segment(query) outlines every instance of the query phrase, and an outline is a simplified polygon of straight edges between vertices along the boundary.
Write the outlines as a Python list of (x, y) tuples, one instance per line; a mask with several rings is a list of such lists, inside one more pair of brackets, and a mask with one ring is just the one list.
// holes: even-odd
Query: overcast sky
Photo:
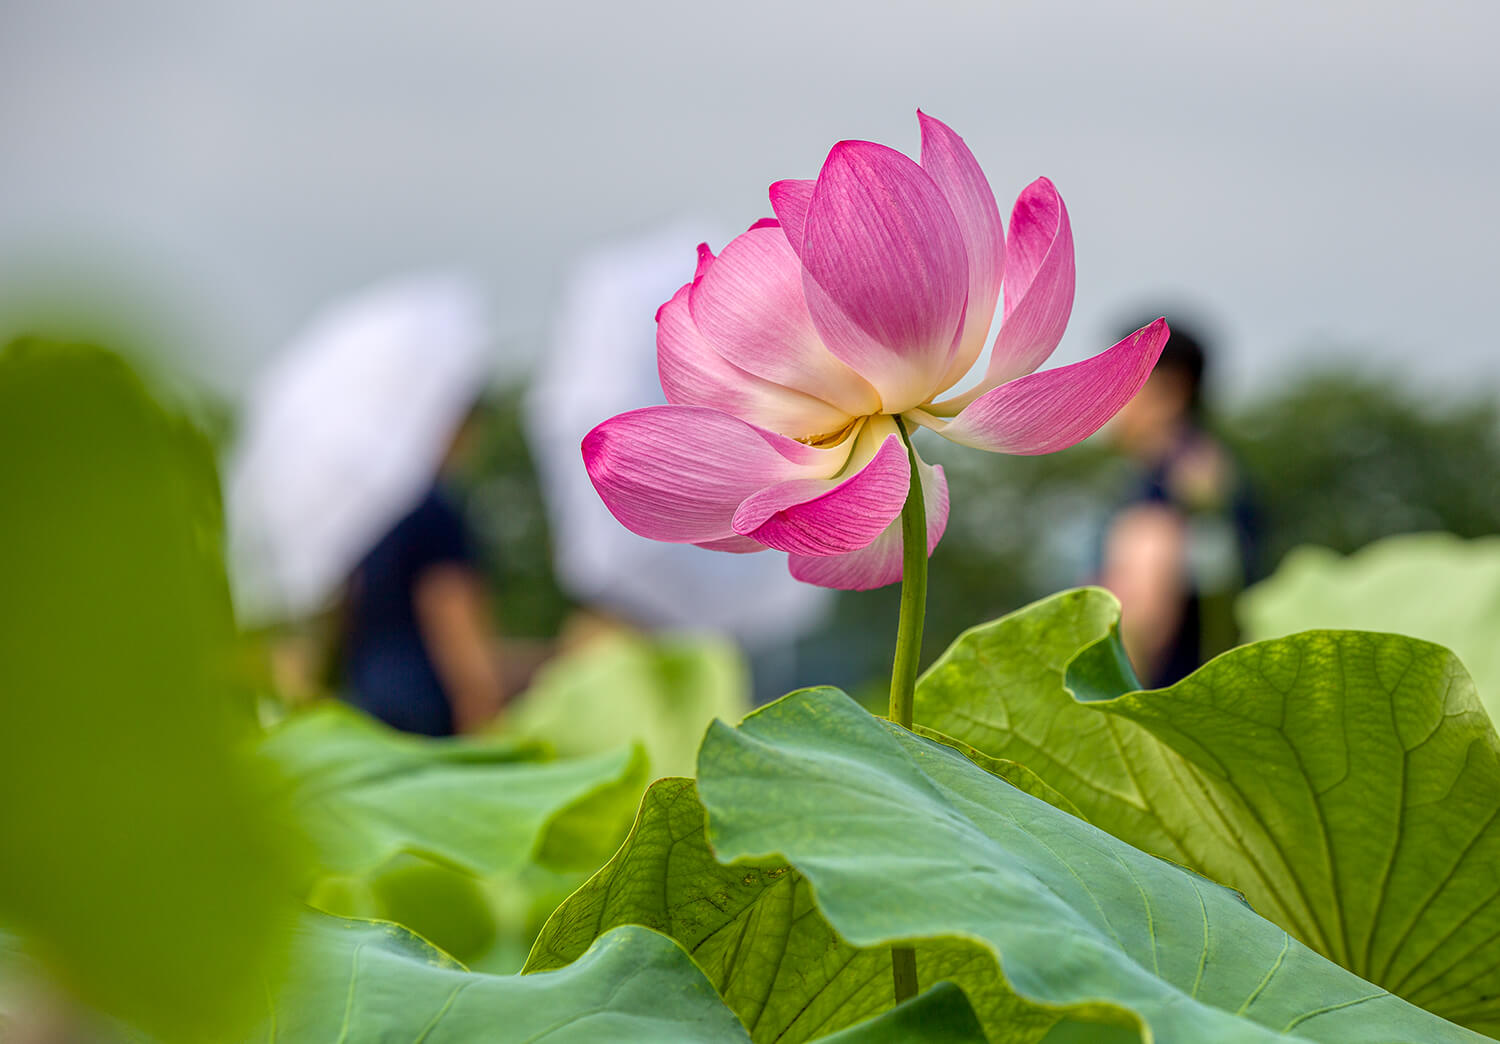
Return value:
[(1219, 381), (1230, 391), (1263, 387), (1333, 351), (1451, 387), (1500, 386), (1496, 241), (1500, 228), (1500, 4), (1370, 0), (1116, 3), (1024, 2), (566, 2), (209, 0), (0, 0), (0, 299), (31, 287), (40, 274), (85, 267), (125, 288), (191, 337), (198, 369), (233, 389), (325, 299), (381, 276), (440, 263), (472, 266), (493, 286), (519, 358), (541, 344), (560, 279), (578, 252), (686, 212), (735, 229), (768, 212), (764, 188), (779, 177), (813, 177), (834, 140), (861, 137), (914, 151), (917, 106), (950, 123), (975, 151), (1006, 211), (1017, 192), (1039, 173), (1056, 181), (1072, 211), (1079, 275), (1074, 321), (1057, 359), (1073, 360), (1105, 347), (1123, 318), (1185, 302), (1217, 322), (1225, 355)]

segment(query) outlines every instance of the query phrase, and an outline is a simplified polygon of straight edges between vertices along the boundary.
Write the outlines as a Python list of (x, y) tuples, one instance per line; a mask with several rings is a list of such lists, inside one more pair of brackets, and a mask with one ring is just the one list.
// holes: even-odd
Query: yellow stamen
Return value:
[(799, 437), (795, 440), (815, 448), (825, 448), (839, 444), (856, 431), (865, 419), (861, 416), (851, 419), (846, 425), (834, 431), (815, 435)]

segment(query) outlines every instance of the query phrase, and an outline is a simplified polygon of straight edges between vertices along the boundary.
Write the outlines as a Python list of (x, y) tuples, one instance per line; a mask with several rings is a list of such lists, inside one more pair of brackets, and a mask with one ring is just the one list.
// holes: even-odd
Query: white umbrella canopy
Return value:
[(574, 265), (556, 320), (550, 348), (540, 363), (527, 400), (527, 429), (551, 516), (556, 571), (561, 584), (580, 601), (623, 614), (648, 627), (725, 633), (753, 649), (764, 649), (804, 632), (828, 612), (833, 593), (793, 580), (781, 553), (733, 554), (650, 540), (630, 532), (612, 517), (594, 489), (583, 466), (580, 445), (588, 430), (614, 414), (664, 401), (656, 365), (654, 313), (692, 275), (696, 244), (711, 237), (700, 228), (684, 221), (635, 240), (596, 249)]
[(226, 506), (230, 567), (241, 624), (259, 626), (324, 609), (360, 558), (418, 502), (435, 478), (454, 435), (490, 379), (495, 341), (483, 295), (466, 277), (448, 273), (412, 276), (380, 284), (327, 307), (273, 359), (248, 397), (241, 434), (227, 469)]

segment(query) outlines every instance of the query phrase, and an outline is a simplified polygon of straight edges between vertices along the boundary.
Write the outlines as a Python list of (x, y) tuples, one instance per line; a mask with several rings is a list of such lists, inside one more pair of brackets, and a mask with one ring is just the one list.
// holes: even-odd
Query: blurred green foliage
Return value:
[(691, 637), (646, 638), (621, 631), (604, 635), (546, 665), (504, 718), (504, 736), (542, 741), (564, 757), (576, 757), (616, 749), (626, 742), (639, 742), (647, 753), (652, 777), (693, 774), (702, 733), (715, 718), (736, 722), (750, 709), (749, 684), (743, 660), (730, 642)]
[(558, 584), (554, 572), (547, 510), (524, 429), (523, 402), (525, 387), (514, 384), (493, 392), (483, 403), (479, 415), (477, 446), (467, 455), (457, 479), (465, 496), (465, 511), (489, 569), (497, 619), (504, 633), (516, 638), (543, 638), (555, 636), (574, 605)]
[(429, 1044), (524, 1041), (533, 1044), (593, 1044), (597, 1042), (672, 1042), (678, 1044), (749, 1044), (744, 1030), (687, 953), (667, 938), (632, 925), (613, 931), (570, 967), (539, 976), (477, 974), (401, 926), (310, 914), (299, 925), (296, 948), (298, 961), (287, 990), (271, 1000), (269, 1017), (253, 1038), (258, 1041), (327, 1042), (425, 1042)]
[(555, 759), (542, 744), (508, 735), (436, 739), (399, 733), (343, 704), (328, 701), (293, 715), (269, 731), (258, 749), (286, 781), (286, 800), (312, 840), (313, 858), (304, 890), (310, 904), (333, 914), (398, 921), (469, 965), (499, 971), (515, 970), (551, 908), (609, 856), (625, 833), (647, 776), (645, 755), (622, 735), (611, 749), (588, 758)]
[(1347, 554), (1383, 536), (1440, 529), (1468, 539), (1500, 531), (1500, 409), (1492, 398), (1429, 399), (1408, 383), (1329, 372), (1303, 378), (1282, 392), (1230, 414), (1224, 431), (1256, 483), (1266, 520), (1263, 571), (1268, 573), (1291, 548), (1310, 543)]
[(169, 1039), (218, 1039), (256, 1015), (280, 945), (279, 928), (298, 850), (246, 749), (255, 729), (248, 689), (237, 683), (237, 647), (220, 550), (222, 517), (211, 445), (189, 422), (163, 409), (124, 361), (96, 348), (21, 340), (0, 352), (0, 574), (5, 588), (0, 613), (0, 916), (56, 980), (76, 997)]

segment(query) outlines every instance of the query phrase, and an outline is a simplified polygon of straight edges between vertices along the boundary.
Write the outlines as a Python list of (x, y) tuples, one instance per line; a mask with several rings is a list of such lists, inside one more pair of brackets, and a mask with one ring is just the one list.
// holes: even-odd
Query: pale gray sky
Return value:
[(1072, 212), (1080, 278), (1073, 325), (1057, 359), (1072, 360), (1104, 347), (1122, 316), (1154, 300), (1198, 302), (1224, 333), (1223, 385), (1261, 388), (1331, 350), (1453, 387), (1500, 386), (1495, 241), (1500, 228), (1500, 4), (1359, 0), (1110, 3), (1020, 2), (577, 2), (210, 0), (0, 0), (0, 299), (61, 264), (109, 271), (178, 328), (195, 331), (198, 366), (232, 388), (324, 299), (378, 277), (430, 264), (468, 264), (489, 280), (521, 346), (538, 345), (566, 263), (589, 245), (688, 211), (734, 229), (768, 212), (764, 188), (777, 178), (814, 175), (834, 140), (860, 136), (915, 150), (917, 106), (947, 121), (970, 142), (1006, 210), (1017, 191), (1039, 173), (1057, 182)]

